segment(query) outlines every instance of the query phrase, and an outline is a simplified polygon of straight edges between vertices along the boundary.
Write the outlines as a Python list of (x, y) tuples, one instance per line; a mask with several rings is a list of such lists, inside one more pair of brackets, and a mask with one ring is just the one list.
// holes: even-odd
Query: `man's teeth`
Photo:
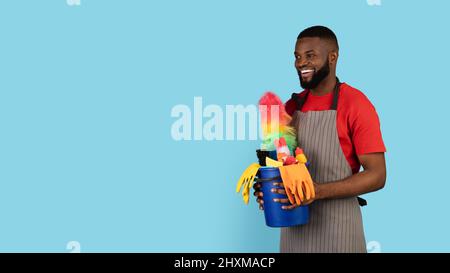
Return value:
[(309, 73), (315, 71), (312, 69), (308, 69), (310, 70), (302, 70), (301, 73), (304, 74)]

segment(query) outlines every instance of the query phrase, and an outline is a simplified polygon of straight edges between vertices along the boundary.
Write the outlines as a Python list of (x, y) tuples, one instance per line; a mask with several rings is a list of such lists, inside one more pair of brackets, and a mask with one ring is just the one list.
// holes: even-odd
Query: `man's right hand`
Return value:
[(261, 183), (259, 182), (255, 183), (254, 183), (253, 187), (254, 191), (254, 196), (256, 196), (256, 200), (259, 205), (259, 209), (262, 210), (264, 210), (263, 202), (264, 204), (263, 197), (263, 192), (261, 190)]

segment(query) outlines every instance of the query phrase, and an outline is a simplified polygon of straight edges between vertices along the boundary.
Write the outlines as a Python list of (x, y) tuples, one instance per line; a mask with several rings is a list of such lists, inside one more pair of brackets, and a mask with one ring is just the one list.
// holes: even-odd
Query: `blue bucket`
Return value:
[(287, 227), (306, 224), (309, 218), (309, 206), (300, 206), (291, 210), (283, 210), (281, 206), (289, 205), (285, 203), (273, 202), (273, 198), (287, 198), (287, 195), (270, 192), (272, 188), (281, 188), (272, 184), (275, 182), (282, 182), (279, 169), (274, 167), (261, 167), (258, 172), (258, 183), (261, 183), (261, 189), (263, 193), (264, 210), (266, 225), (270, 227)]

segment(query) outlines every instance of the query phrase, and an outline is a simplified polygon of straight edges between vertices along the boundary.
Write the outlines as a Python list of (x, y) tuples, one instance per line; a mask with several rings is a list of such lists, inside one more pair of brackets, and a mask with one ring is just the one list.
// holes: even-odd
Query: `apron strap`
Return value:
[[(299, 94), (293, 93), (290, 98), (296, 102), (297, 110), (300, 111), (305, 103), (310, 92), (309, 89), (306, 94), (302, 97), (299, 96)], [(334, 89), (333, 100), (331, 108), (331, 110), (337, 110), (338, 98), (339, 93), (341, 84), (338, 78), (336, 76), (336, 84)]]
[(331, 108), (331, 110), (337, 110), (338, 99), (339, 95), (340, 87), (341, 84), (338, 78), (336, 76), (336, 84), (334, 90), (333, 98), (333, 102)]
[(367, 205), (367, 201), (364, 199), (360, 197), (357, 197), (358, 204), (361, 206), (366, 206)]
[(308, 90), (307, 93), (302, 97), (299, 96), (299, 94), (293, 93), (292, 92), (291, 99), (294, 100), (296, 102), (297, 110), (300, 112), (303, 106), (306, 101), (306, 97), (308, 96), (309, 92)]

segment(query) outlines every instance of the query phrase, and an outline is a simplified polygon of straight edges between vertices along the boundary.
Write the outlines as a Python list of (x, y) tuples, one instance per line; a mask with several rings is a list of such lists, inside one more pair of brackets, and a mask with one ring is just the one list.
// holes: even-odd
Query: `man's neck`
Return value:
[(330, 73), (326, 78), (322, 80), (316, 88), (310, 90), (313, 95), (320, 96), (325, 95), (333, 91), (335, 87), (336, 83), (336, 78), (335, 74)]

